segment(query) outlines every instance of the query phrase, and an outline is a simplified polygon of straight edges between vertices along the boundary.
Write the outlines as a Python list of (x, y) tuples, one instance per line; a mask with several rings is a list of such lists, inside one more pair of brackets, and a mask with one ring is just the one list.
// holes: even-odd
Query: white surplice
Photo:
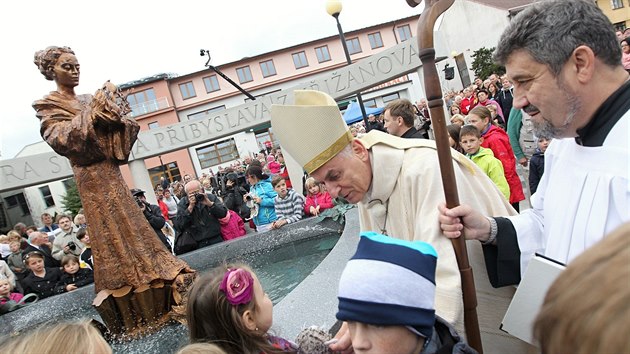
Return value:
[(521, 257), (521, 276), (525, 272), (528, 263), (534, 253), (540, 253), (555, 260), (566, 264), (623, 223), (630, 220), (630, 124), (630, 112), (628, 112), (615, 124), (601, 147), (585, 147), (577, 144), (574, 139), (554, 139), (545, 153), (545, 169), (536, 193), (531, 198), (532, 209), (523, 211), (521, 215), (509, 217), (516, 229)]

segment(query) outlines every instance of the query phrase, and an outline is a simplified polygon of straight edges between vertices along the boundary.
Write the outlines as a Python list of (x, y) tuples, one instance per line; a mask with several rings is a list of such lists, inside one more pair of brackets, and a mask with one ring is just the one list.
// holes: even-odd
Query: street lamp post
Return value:
[(205, 56), (206, 54), (208, 55), (208, 59), (205, 65), (205, 66), (209, 68), (215, 72), (244, 94), (250, 99), (252, 100), (256, 100), (256, 98), (232, 80), (217, 68), (214, 66), (210, 64), (211, 58), (210, 54), (208, 50), (201, 49), (200, 52), (200, 56)]
[(166, 169), (161, 157), (161, 155), (158, 155), (158, 156), (160, 163), (162, 171), (162, 174), (165, 179), (169, 179), (166, 173)]
[[(326, 10), (328, 14), (335, 18), (340, 38), (345, 55), (346, 59), (348, 65), (352, 64), (352, 60), (351, 60), (344, 34), (339, 20), (339, 16), (342, 9), (342, 4), (340, 0), (328, 0), (326, 4)], [(365, 124), (366, 132), (370, 130), (367, 116), (363, 102), (362, 97), (360, 92), (356, 92), (357, 100), (361, 110), (364, 123)]]

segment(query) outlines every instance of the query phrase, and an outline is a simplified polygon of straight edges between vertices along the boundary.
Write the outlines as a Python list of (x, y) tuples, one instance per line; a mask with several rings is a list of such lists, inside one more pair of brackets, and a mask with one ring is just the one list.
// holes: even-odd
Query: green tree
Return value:
[(78, 189), (73, 178), (68, 181), (68, 187), (65, 194), (62, 198), (62, 203), (66, 212), (73, 214), (71, 215), (76, 215), (82, 207), (82, 203), (79, 194)]
[(506, 73), (505, 67), (497, 64), (492, 60), (492, 54), (496, 47), (489, 48), (481, 47), (472, 54), (473, 59), (472, 66), (472, 70), (474, 71), (476, 78), (486, 79), (493, 73), (500, 75), (502, 75)]

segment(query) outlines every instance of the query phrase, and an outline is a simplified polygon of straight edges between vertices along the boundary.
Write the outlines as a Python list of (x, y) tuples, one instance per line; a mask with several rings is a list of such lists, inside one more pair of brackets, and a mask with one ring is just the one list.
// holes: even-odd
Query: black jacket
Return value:
[(406, 131), (403, 135), (399, 136), (402, 138), (415, 138), (426, 139), (429, 137), (424, 135), (427, 133), (423, 133), (419, 131), (414, 127), (411, 127), (410, 129)]
[(81, 287), (90, 284), (94, 282), (94, 279), (92, 270), (85, 268), (80, 268), (77, 273), (73, 274), (69, 274), (65, 273), (61, 276), (61, 280), (59, 281), (58, 285), (64, 287), (68, 285), (73, 284), (77, 287)]
[(182, 198), (178, 204), (178, 212), (174, 222), (177, 233), (189, 232), (194, 239), (198, 242), (200, 247), (221, 242), (223, 241), (221, 234), (220, 225), (218, 219), (224, 218), (227, 214), (228, 210), (214, 194), (206, 194), (209, 200), (214, 203), (212, 207), (210, 207), (197, 203), (191, 214), (188, 210), (189, 203), (187, 195)]
[(231, 188), (227, 188), (225, 193), (224, 202), (225, 207), (238, 213), (240, 212), (240, 206), (244, 203), (243, 196), (248, 193), (245, 189), (239, 186), (232, 186)]
[(434, 330), (431, 339), (421, 353), (425, 354), (477, 354), (477, 351), (470, 347), (460, 336), (450, 324), (438, 316), (436, 316), (436, 320), (434, 326)]
[(169, 243), (167, 238), (162, 231), (165, 224), (165, 220), (160, 210), (159, 206), (145, 203), (144, 215), (147, 220), (151, 226), (155, 231), (158, 237), (169, 251), (171, 250), (171, 246)]
[(374, 129), (381, 131), (386, 132), (386, 130), (384, 127), (383, 123), (377, 120), (373, 121), (368, 121), (368, 131), (370, 131)]
[(513, 105), (513, 88), (506, 90), (499, 90), (496, 101), (498, 102), (502, 110), (504, 119), (507, 127), (507, 121), (511, 110)]
[(544, 168), (544, 155), (538, 148), (531, 158), (530, 161), (529, 181), (530, 193), (533, 194), (536, 192), (538, 185), (543, 174)]
[(43, 278), (36, 276), (31, 272), (22, 280), (22, 284), (25, 294), (34, 293), (41, 299), (65, 292), (64, 288), (58, 285), (62, 275), (60, 268), (49, 268), (45, 267), (46, 273)]

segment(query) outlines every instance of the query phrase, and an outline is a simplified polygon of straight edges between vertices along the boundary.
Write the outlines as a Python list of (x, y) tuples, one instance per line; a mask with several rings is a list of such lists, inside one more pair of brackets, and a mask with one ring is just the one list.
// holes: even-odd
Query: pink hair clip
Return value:
[(226, 272), (220, 285), (220, 289), (225, 295), (228, 301), (233, 305), (237, 305), (249, 303), (252, 299), (253, 295), (253, 278), (247, 270), (240, 268), (230, 269)]

